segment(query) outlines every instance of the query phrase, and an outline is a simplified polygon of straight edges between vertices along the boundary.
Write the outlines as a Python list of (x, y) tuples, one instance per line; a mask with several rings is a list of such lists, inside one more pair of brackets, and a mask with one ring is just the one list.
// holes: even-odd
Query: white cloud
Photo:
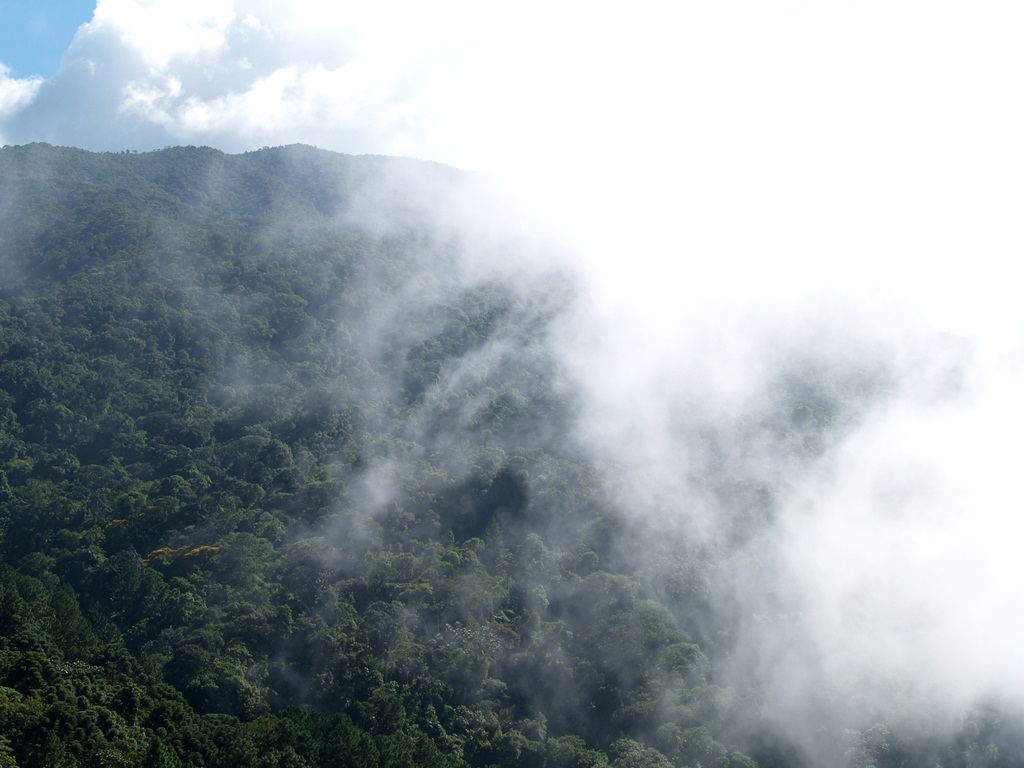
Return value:
[[(10, 77), (10, 68), (0, 63), (0, 126), (1, 128), (5, 117), (14, 113), (31, 103), (43, 81), (38, 77), (33, 77), (21, 79)], [(1, 140), (4, 134), (0, 134)]]
[(162, 72), (173, 63), (198, 57), (227, 53), (227, 33), (235, 19), (233, 0), (174, 0), (176, 2), (135, 0), (99, 0), (91, 23), (79, 33), (87, 37), (99, 29), (112, 29), (119, 33), (120, 42), (139, 56), (142, 62), (155, 72)]
[[(431, 158), (441, 154), (418, 137), (432, 134), (429, 125), (439, 117), (426, 94), (437, 82), (450, 81), (467, 59), (459, 54), (472, 6), (447, 5), (448, 13), (411, 4), (393, 4), (373, 10), (337, 7), (325, 11), (319, 3), (234, 2), (227, 0), (182, 3), (165, 0), (100, 0), (91, 22), (82, 27), (66, 55), (60, 72), (40, 89), (43, 98), (6, 123), (6, 129), (20, 141), (44, 140), (95, 149), (154, 148), (170, 143), (207, 143), (235, 151), (267, 144), (307, 142), (342, 151), (412, 154)], [(446, 160), (466, 159), (447, 153)]]

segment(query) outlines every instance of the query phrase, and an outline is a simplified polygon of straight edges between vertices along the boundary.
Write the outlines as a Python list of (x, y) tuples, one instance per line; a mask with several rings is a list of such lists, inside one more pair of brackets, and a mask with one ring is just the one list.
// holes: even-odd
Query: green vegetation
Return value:
[[(443, 196), (455, 179), (449, 168), (378, 158), (351, 158), (297, 146), (234, 156), (196, 147), (115, 156), (34, 145), (0, 150), (0, 638), (0, 766), (707, 766), (796, 765), (796, 758), (768, 738), (745, 745), (736, 719), (756, 711), (715, 680), (715, 660), (729, 651), (724, 627), (708, 626), (715, 548), (673, 544), (648, 550), (642, 564), (627, 556), (644, 542), (612, 507), (600, 477), (567, 443), (573, 394), (545, 342), (545, 330), (572, 296), (568, 281), (554, 273), (527, 287), (459, 279), (459, 237), (431, 223), (418, 192)], [(942, 765), (1021, 765), (1022, 751), (993, 714), (978, 713), (955, 744), (917, 743), (878, 729), (848, 736), (852, 765), (911, 765), (920, 754), (940, 756)], [(838, 419), (827, 393), (790, 387), (779, 399), (779, 427), (795, 456), (818, 449)], [(706, 485), (756, 516), (770, 514), (771, 491), (711, 477)]]

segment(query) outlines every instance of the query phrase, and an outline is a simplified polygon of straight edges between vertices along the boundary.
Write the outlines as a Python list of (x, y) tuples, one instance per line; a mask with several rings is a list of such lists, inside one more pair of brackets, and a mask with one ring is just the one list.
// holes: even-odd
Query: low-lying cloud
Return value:
[[(514, 204), (506, 212), (535, 223), (558, 248), (584, 288), (580, 303), (556, 327), (562, 364), (581, 394), (577, 441), (604, 470), (624, 510), (648, 525), (714, 539), (731, 513), (703, 482), (712, 470), (738, 483), (775, 488), (768, 522), (739, 545), (719, 589), (742, 617), (724, 675), (763, 690), (781, 726), (813, 753), (816, 736), (803, 728), (817, 718), (857, 726), (893, 714), (894, 702), (925, 701), (946, 719), (985, 696), (1019, 696), (1024, 642), (1024, 570), (1014, 549), (1021, 495), (1014, 473), (1024, 418), (1019, 401), (1022, 314), (1010, 265), (1021, 253), (1024, 111), (1015, 97), (1024, 63), (1017, 35), (1021, 12), (1013, 3), (981, 3), (968, 9), (933, 3), (739, 2), (690, 5), (671, 14), (647, 4), (629, 13), (543, 9), (530, 2), (504, 14), (472, 4), (324, 12), (307, 3), (100, 0), (92, 21), (81, 28), (54, 79), (15, 80), (0, 68), (0, 137), (9, 142), (47, 141), (105, 151), (207, 143), (229, 151), (301, 141), (344, 152), (410, 155), (492, 172)], [(834, 414), (785, 396), (786, 374), (818, 375), (844, 401)], [(486, 232), (501, 213), (448, 199), (447, 228), (454, 209), (474, 219), (472, 254), (486, 254)], [(492, 269), (487, 258), (477, 259), (475, 280)]]

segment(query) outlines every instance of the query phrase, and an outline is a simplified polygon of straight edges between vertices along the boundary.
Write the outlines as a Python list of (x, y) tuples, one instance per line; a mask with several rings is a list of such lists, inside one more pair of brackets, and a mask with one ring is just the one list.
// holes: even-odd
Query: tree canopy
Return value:
[[(712, 575), (722, 558), (714, 546), (652, 546), (612, 504), (600, 472), (572, 446), (573, 391), (547, 341), (547, 332), (573, 297), (572, 281), (552, 270), (527, 284), (467, 278), (460, 257), (473, 244), (435, 218), (424, 199), (452, 194), (459, 174), (446, 167), (384, 158), (355, 158), (297, 146), (231, 156), (203, 147), (110, 155), (34, 144), (0, 150), (0, 622), (0, 766), (703, 766), (800, 765), (798, 752), (772, 737), (755, 704), (715, 676), (717, 660), (728, 653), (727, 627), (708, 625)], [(844, 735), (850, 765), (1022, 765), (1024, 746), (997, 713), (972, 713), (954, 742), (897, 734), (884, 725)], [(844, 384), (817, 374), (795, 378), (781, 391), (775, 414), (781, 444), (795, 455), (815, 450), (839, 426)], [(771, 488), (739, 485), (710, 471), (700, 482), (744, 511), (747, 526), (771, 512)]]

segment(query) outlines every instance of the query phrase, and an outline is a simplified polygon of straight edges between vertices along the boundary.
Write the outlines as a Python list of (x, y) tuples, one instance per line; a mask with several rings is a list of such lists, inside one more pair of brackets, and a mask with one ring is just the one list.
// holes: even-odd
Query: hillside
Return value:
[[(764, 718), (756, 688), (722, 678), (736, 606), (722, 605), (715, 574), (737, 565), (730, 547), (763, 534), (776, 488), (737, 474), (706, 433), (707, 457), (692, 481), (734, 514), (730, 528), (709, 540), (634, 524), (601, 470), (574, 441), (575, 387), (550, 343), (554, 328), (575, 299), (573, 278), (554, 268), (514, 280), (465, 267), (467, 252), (479, 247), (495, 263), (516, 263), (533, 242), (498, 232), (485, 244), (461, 231), (440, 211), (459, 204), (464, 175), (442, 166), (385, 158), (343, 156), (297, 145), (234, 156), (194, 146), (139, 154), (103, 154), (33, 144), (0, 150), (0, 723), (0, 765), (291, 766), (796, 766), (799, 751)], [(770, 449), (795, 464), (817, 456), (886, 385), (885, 372), (814, 364), (780, 373), (775, 399), (750, 429), (771, 436)], [(966, 714), (952, 738), (899, 730), (892, 722), (837, 734), (838, 765), (1024, 765), (1024, 746), (1006, 717), (989, 708)]]

